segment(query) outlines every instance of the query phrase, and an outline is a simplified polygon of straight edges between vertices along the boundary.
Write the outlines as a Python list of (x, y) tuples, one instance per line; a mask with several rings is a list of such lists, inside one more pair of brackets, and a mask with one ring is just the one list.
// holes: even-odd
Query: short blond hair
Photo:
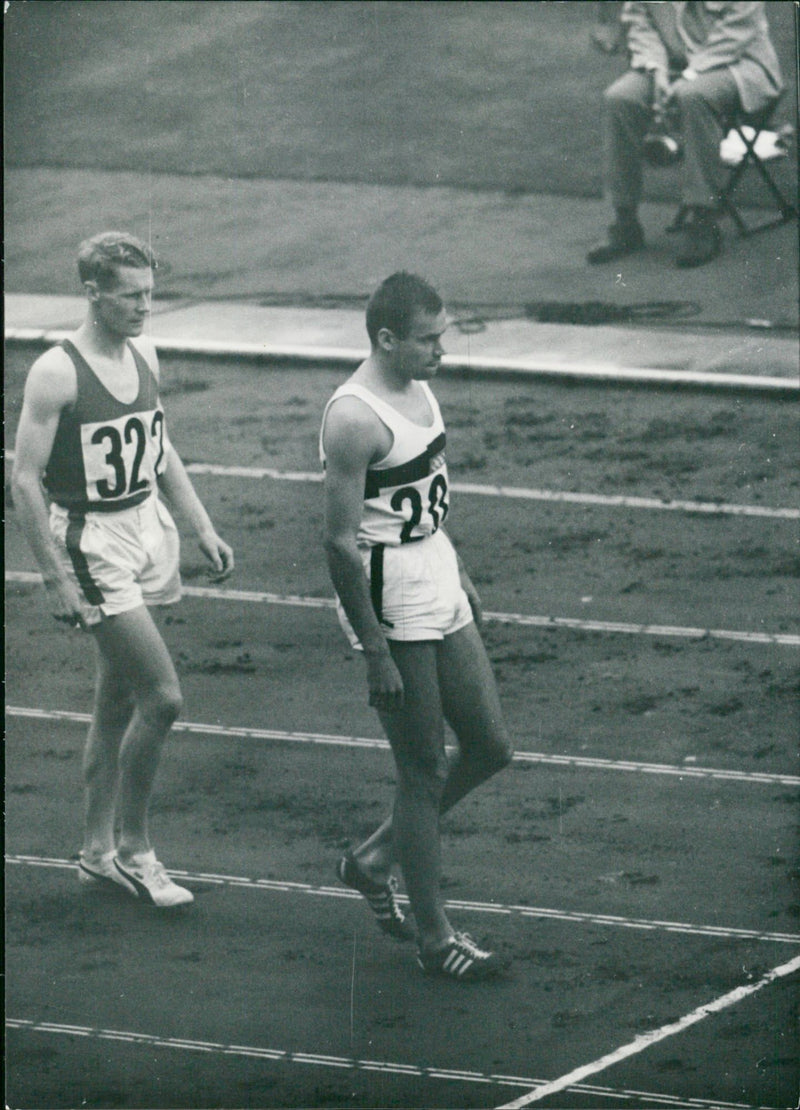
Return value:
[(82, 283), (93, 281), (101, 288), (107, 289), (116, 283), (117, 271), (120, 267), (132, 267), (146, 269), (155, 269), (157, 264), (153, 252), (146, 244), (129, 233), (114, 231), (106, 231), (95, 235), (80, 244), (77, 262), (80, 279)]

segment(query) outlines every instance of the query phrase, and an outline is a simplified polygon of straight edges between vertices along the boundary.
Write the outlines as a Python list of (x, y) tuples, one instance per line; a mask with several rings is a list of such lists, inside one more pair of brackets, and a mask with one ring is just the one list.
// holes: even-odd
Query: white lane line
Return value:
[[(539, 920), (547, 919), (581, 924), (719, 938), (736, 941), (760, 941), (783, 944), (800, 944), (800, 934), (793, 934), (676, 922), (629, 918), (613, 915), (594, 914), (517, 904), (485, 903), (468, 900), (447, 899), (446, 908), (452, 910)], [(318, 897), (358, 901), (362, 895), (347, 888), (213, 873), (194, 872), (169, 868), (170, 874), (183, 881), (264, 892), (296, 894)], [(78, 865), (72, 860), (16, 854), (9, 854), (4, 858), (9, 865), (76, 870)], [(407, 905), (408, 899), (404, 895), (398, 895), (400, 901)]]
[[(527, 751), (515, 751), (513, 762), (518, 763), (576, 767), (592, 770), (609, 770), (677, 777), (682, 780), (686, 778), (755, 783), (771, 785), (800, 786), (800, 776), (779, 773), (751, 772), (704, 767), (696, 765), (671, 765), (562, 755)], [(196, 722), (177, 721), (173, 726), (173, 731), (200, 735), (247, 739), (258, 741), (273, 741), (380, 750), (389, 750), (389, 744), (385, 739), (318, 733), (242, 727), (232, 727)], [(90, 714), (8, 705), (6, 711), (7, 716), (43, 720), (59, 720), (83, 724), (90, 722)]]
[[(646, 635), (664, 638), (680, 638), (697, 640), (710, 639), (793, 647), (800, 646), (800, 634), (758, 632), (690, 627), (624, 623), (513, 613), (484, 611), (484, 619), (491, 622), (543, 628), (551, 630), (562, 629), (618, 634)], [(214, 600), (330, 610), (335, 608), (334, 599), (309, 596), (285, 595), (261, 591), (238, 590), (220, 587), (201, 587), (184, 585), (183, 596)], [(41, 583), (41, 575), (35, 572), (5, 571), (5, 581), (23, 584)]]
[[(612, 495), (458, 482), (453, 482), (450, 487), (454, 492), (495, 498), (581, 504), (636, 509), (672, 511), (700, 514), (744, 516), (800, 520), (800, 509), (708, 502)], [(236, 467), (202, 463), (190, 463), (185, 467), (190, 474), (309, 483), (323, 482), (323, 475), (319, 472), (293, 472), (265, 467)]]
[(590, 620), (484, 611), (484, 618), (489, 621), (550, 629), (564, 629), (673, 638), (684, 638), (697, 640), (714, 639), (760, 644), (771, 644), (785, 646), (800, 646), (800, 634), (772, 633), (704, 628), (700, 627), (672, 626)]
[[(392, 1075), (527, 1088), (533, 1087), (545, 1081), (533, 1078), (446, 1068), (426, 1067), (396, 1062), (295, 1051), (266, 1047), (231, 1044), (162, 1036), (136, 1032), (51, 1022), (36, 1021), (12, 1017), (5, 1020), (7, 1029), (126, 1043), (154, 1048), (169, 1048), (264, 1060), (289, 1064), (318, 1066)], [(666, 1104), (681, 1110), (752, 1110), (748, 1104), (692, 1099), (627, 1089), (617, 1090), (605, 1087), (576, 1085), (576, 1092), (619, 1100)]]
[(779, 979), (789, 976), (800, 969), (800, 956), (771, 970), (755, 983), (737, 988), (711, 1002), (701, 1006), (677, 1021), (669, 1023), (658, 1029), (636, 1036), (633, 1041), (590, 1063), (577, 1068), (555, 1080), (538, 1086), (533, 1090), (513, 1101), (503, 1104), (497, 1110), (520, 1110), (551, 1095), (565, 1090), (591, 1075), (597, 1074), (667, 1038), (676, 1035), (713, 1014), (722, 1011)]
[[(453, 482), (450, 487), (456, 493), (505, 499), (566, 503), (635, 509), (683, 512), (692, 514), (723, 515), (792, 520), (800, 519), (800, 508), (776, 507), (719, 502), (701, 502), (688, 500), (601, 494), (461, 482)], [(320, 472), (296, 472), (267, 467), (244, 467), (195, 462), (185, 464), (189, 474), (299, 483), (321, 483), (325, 476)], [(14, 461), (14, 450), (6, 452), (7, 460)]]

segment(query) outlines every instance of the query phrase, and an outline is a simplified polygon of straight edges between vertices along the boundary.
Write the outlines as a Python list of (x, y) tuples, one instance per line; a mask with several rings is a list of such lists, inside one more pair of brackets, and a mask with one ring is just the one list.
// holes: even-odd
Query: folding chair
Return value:
[[(797, 217), (797, 208), (781, 191), (769, 171), (768, 164), (774, 159), (761, 156), (756, 149), (760, 135), (769, 130), (779, 101), (775, 100), (761, 112), (748, 114), (740, 113), (726, 121), (729, 135), (736, 135), (743, 145), (741, 160), (732, 166), (727, 179), (719, 194), (717, 207), (720, 213), (727, 213), (733, 221), (740, 236), (744, 237), (780, 225)], [(778, 214), (754, 224), (747, 224), (733, 199), (735, 191), (745, 172), (751, 167), (758, 173), (777, 204)]]
[[(759, 137), (769, 132), (779, 100), (777, 99), (760, 112), (747, 114), (742, 112), (728, 118), (724, 123), (726, 138), (723, 142), (723, 146), (733, 134), (741, 145), (741, 158), (730, 166), (728, 176), (718, 195), (716, 210), (718, 215), (727, 214), (735, 225), (739, 236), (744, 237), (778, 226), (798, 217), (798, 209), (781, 191), (767, 168), (767, 163), (776, 157), (766, 158), (758, 153)], [(759, 174), (778, 206), (778, 213), (755, 223), (747, 224), (733, 198), (736, 189), (747, 170), (752, 167)], [(683, 229), (688, 214), (686, 206), (681, 205), (673, 221), (666, 230), (671, 234)]]

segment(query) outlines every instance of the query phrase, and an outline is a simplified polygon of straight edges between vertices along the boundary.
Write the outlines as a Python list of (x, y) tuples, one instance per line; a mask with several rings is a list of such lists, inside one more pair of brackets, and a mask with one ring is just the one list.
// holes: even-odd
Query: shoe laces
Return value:
[(491, 956), (490, 952), (482, 949), (468, 933), (462, 932), (458, 932), (455, 937), (457, 944), (467, 952), (473, 959), (480, 960), (489, 958)]
[(142, 866), (141, 869), (147, 880), (163, 889), (172, 884), (161, 861), (156, 860)]
[(398, 882), (395, 876), (390, 876), (386, 883), (387, 889), (387, 898), (392, 916), (400, 921), (404, 920), (404, 914), (397, 903), (396, 894), (398, 887)]

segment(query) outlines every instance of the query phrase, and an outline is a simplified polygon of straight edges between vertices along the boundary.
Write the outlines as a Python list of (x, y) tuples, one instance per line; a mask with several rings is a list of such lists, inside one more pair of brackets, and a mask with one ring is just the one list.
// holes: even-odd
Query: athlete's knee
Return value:
[(481, 743), (469, 746), (466, 750), (462, 751), (463, 757), (469, 761), (474, 768), (479, 768), (485, 778), (500, 772), (511, 763), (514, 753), (512, 742), (505, 729), (494, 730), (490, 735), (483, 737)]
[(509, 766), (513, 759), (513, 748), (510, 742), (505, 744), (493, 746), (488, 750), (484, 759), (484, 764), (489, 774), (494, 775)]
[(177, 683), (167, 682), (158, 684), (147, 691), (146, 695), (140, 699), (138, 706), (139, 711), (148, 724), (159, 726), (166, 728), (170, 727), (179, 716), (183, 706), (183, 698), (180, 688)]
[(489, 758), (493, 773), (503, 770), (512, 762), (514, 754), (514, 748), (511, 740), (507, 733), (503, 733), (494, 738), (489, 749)]

